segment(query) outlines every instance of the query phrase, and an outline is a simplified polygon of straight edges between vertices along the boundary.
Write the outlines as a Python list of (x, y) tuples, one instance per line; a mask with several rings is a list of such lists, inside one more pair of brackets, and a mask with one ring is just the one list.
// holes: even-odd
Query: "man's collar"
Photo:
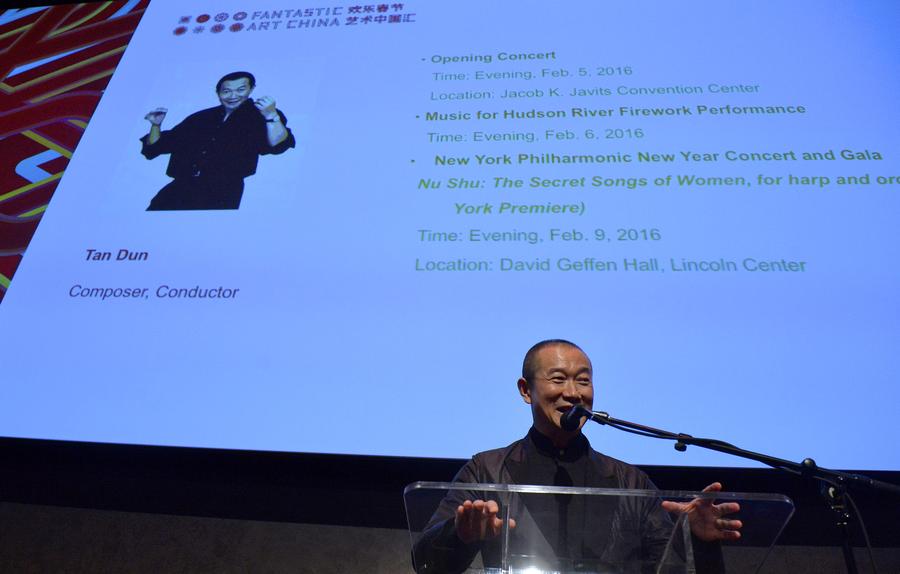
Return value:
[(258, 111), (252, 99), (251, 98), (247, 98), (236, 108), (228, 115), (227, 110), (224, 105), (220, 104), (219, 109), (220, 114), (222, 118), (234, 116), (236, 114), (246, 115), (251, 108), (258, 113)]
[(563, 448), (557, 447), (550, 438), (538, 431), (535, 427), (531, 427), (528, 434), (528, 439), (534, 446), (539, 453), (561, 461), (574, 461), (586, 454), (590, 448), (589, 440), (580, 432), (570, 440), (568, 444)]

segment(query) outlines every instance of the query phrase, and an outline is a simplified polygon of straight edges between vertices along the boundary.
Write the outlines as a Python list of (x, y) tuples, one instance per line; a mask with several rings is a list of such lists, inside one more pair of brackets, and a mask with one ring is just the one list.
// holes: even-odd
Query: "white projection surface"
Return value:
[[(898, 3), (893, 0), (863, 2), (433, 1), (354, 5), (322, 1), (314, 6), (219, 1), (151, 2), (80, 144), (0, 308), (4, 338), (0, 392), (0, 436), (84, 441), (307, 452), (461, 458), (520, 438), (530, 426), (530, 412), (515, 389), (523, 354), (541, 338), (567, 338), (579, 343), (594, 361), (595, 410), (660, 428), (718, 439), (787, 459), (813, 458), (831, 468), (900, 469), (895, 436), (900, 377), (900, 183)], [(214, 87), (222, 74), (251, 71), (258, 81), (253, 97), (271, 96), (287, 118), (298, 145), (281, 155), (262, 155), (237, 210), (146, 211), (147, 203), (166, 182), (166, 156), (147, 161), (139, 152), (148, 110), (168, 108), (163, 130), (218, 102)], [(744, 466), (752, 463), (693, 448), (678, 454), (670, 444), (595, 426), (586, 431), (595, 448), (633, 463)]]

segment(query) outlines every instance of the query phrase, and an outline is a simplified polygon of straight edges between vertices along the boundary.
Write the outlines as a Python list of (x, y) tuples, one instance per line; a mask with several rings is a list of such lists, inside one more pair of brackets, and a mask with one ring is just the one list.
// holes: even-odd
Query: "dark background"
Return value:
[[(83, 443), (0, 438), (0, 498), (6, 502), (236, 519), (400, 529), (407, 527), (402, 501), (403, 487), (415, 481), (449, 481), (465, 461), (454, 459), (432, 459), (244, 451)], [(698, 490), (718, 479), (729, 491), (782, 493), (792, 498), (797, 511), (779, 541), (780, 545), (829, 546), (841, 544), (833, 514), (820, 496), (817, 482), (772, 469), (641, 466), (662, 490)], [(900, 547), (900, 530), (895, 527), (900, 511), (900, 497), (856, 488), (851, 493), (865, 521), (873, 547)], [(900, 472), (865, 471), (869, 477), (900, 484)], [(854, 545), (865, 544), (857, 522), (852, 529)]]

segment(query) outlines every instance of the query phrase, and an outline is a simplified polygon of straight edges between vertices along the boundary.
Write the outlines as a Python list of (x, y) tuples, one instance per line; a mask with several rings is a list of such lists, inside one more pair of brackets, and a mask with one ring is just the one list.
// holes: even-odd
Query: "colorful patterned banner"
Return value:
[(150, 0), (127, 0), (0, 11), (0, 301), (2, 299), (17, 267), (100, 98)]

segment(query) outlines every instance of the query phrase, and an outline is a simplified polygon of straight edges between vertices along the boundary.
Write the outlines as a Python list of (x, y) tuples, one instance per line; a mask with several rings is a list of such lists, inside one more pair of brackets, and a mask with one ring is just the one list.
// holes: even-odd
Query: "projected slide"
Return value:
[[(150, 4), (76, 151), (0, 309), (3, 331), (17, 334), (2, 356), (0, 435), (105, 442), (313, 452), (460, 458), (521, 438), (532, 420), (515, 387), (525, 350), (542, 338), (568, 338), (583, 346), (594, 362), (595, 409), (649, 425), (723, 440), (792, 460), (812, 456), (824, 467), (900, 470), (900, 452), (892, 444), (900, 374), (900, 283), (898, 57), (896, 2), (698, 3), (687, 6), (663, 2), (410, 2), (360, 5), (327, 2), (296, 8), (224, 0)], [(632, 463), (744, 466), (741, 461), (595, 427), (586, 431), (595, 448)]]

